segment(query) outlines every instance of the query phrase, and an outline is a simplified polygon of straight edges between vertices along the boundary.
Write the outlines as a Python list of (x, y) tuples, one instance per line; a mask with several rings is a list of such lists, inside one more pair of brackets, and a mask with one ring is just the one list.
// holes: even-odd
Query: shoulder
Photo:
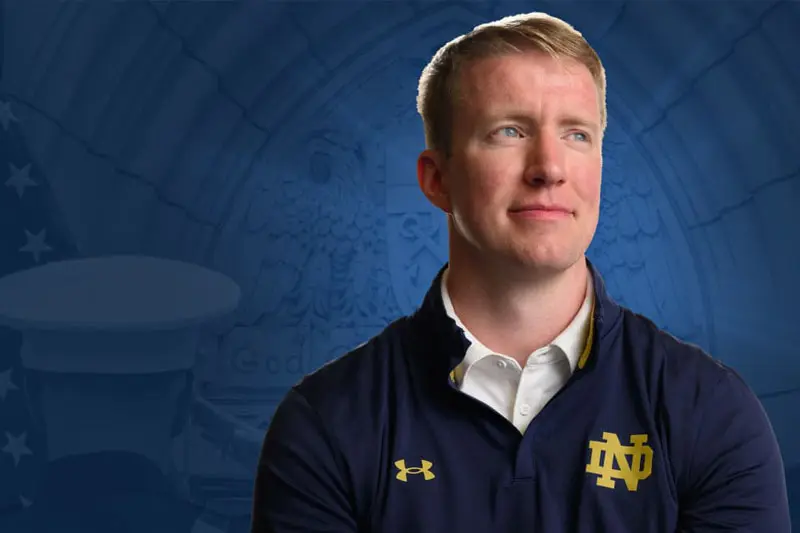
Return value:
[(316, 411), (324, 411), (327, 418), (335, 418), (337, 413), (350, 412), (351, 408), (363, 407), (364, 402), (375, 402), (376, 392), (384, 389), (389, 379), (402, 379), (401, 375), (405, 366), (405, 357), (411, 337), (410, 325), (407, 317), (402, 317), (389, 324), (378, 333), (364, 342), (321, 366), (308, 374), (292, 387), (291, 393), (301, 396), (308, 405)]
[(678, 338), (642, 315), (625, 310), (626, 328), (632, 330), (628, 335), (637, 340), (629, 343), (637, 347), (632, 352), (634, 361), (628, 361), (643, 380), (648, 401), (661, 422), (665, 424), (664, 431), (696, 446), (699, 439), (721, 440), (723, 433), (732, 443), (738, 438), (759, 433), (768, 439), (772, 438), (771, 427), (759, 398), (740, 373), (732, 366), (713, 356), (710, 352), (696, 344)]
[(640, 314), (625, 310), (625, 335), (631, 339), (621, 341), (636, 348), (628, 351), (626, 362), (638, 378), (634, 380), (650, 408), (662, 439), (667, 444), (680, 487), (692, 486), (705, 474), (715, 458), (727, 457), (730, 469), (748, 462), (733, 450), (747, 450), (751, 457), (759, 457), (770, 463), (776, 456), (776, 440), (766, 413), (756, 393), (734, 367), (723, 362), (698, 345), (678, 338)]
[(732, 365), (727, 364), (699, 345), (679, 338), (654, 323), (650, 318), (624, 309), (625, 337), (621, 342), (630, 348), (625, 350), (624, 363), (630, 367), (629, 374), (633, 374), (646, 402), (652, 407), (661, 419), (669, 420), (673, 428), (681, 427), (688, 432), (694, 432), (697, 428), (693, 426), (711, 418), (732, 416), (737, 412), (753, 418), (762, 418), (763, 409), (756, 394), (737, 370)]
[(260, 456), (260, 464), (282, 464), (279, 468), (261, 466), (263, 484), (271, 476), (270, 472), (294, 470), (292, 476), (316, 476), (318, 471), (340, 472), (360, 472), (369, 467), (367, 457), (375, 448), (367, 445), (387, 424), (391, 395), (404, 388), (405, 346), (410, 329), (404, 317), (387, 326), (372, 338), (325, 364), (307, 375), (291, 388), (273, 412)]
[(659, 326), (651, 318), (623, 307), (623, 343), (630, 348), (628, 352), (638, 366), (643, 367), (652, 378), (659, 378), (655, 381), (662, 384), (702, 385), (706, 387), (713, 387), (725, 380), (742, 380), (737, 372), (704, 348), (687, 340), (681, 339)]

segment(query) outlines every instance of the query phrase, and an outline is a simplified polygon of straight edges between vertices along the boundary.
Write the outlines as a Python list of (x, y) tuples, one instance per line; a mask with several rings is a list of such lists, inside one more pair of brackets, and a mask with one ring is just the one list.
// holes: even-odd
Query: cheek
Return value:
[(583, 202), (589, 204), (595, 204), (599, 203), (601, 188), (601, 171), (599, 167), (596, 168), (586, 169), (581, 175), (576, 184), (576, 189), (578, 194)]
[(484, 154), (466, 161), (465, 169), (469, 174), (470, 188), (474, 197), (474, 201), (480, 202), (484, 205), (504, 201), (504, 195), (508, 195), (513, 189), (516, 181), (522, 173), (522, 169), (515, 166), (513, 157), (500, 157), (495, 154)]
[(486, 206), (497, 202), (502, 191), (503, 171), (485, 160), (476, 160), (471, 162), (467, 160), (461, 168), (458, 175), (451, 195), (457, 203), (461, 204), (462, 208), (474, 211)]

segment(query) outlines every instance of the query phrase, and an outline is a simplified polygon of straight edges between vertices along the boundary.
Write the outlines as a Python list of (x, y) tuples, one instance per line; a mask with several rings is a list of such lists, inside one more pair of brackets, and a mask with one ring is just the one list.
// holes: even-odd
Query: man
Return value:
[(783, 465), (773, 432), (759, 402), (737, 374), (693, 346), (671, 337), (645, 318), (619, 306), (606, 293), (601, 276), (585, 256), (598, 222), (602, 160), (601, 145), (606, 122), (604, 69), (594, 51), (570, 25), (541, 13), (487, 23), (444, 46), (421, 75), (419, 102), (428, 147), (418, 158), (418, 180), (426, 198), (448, 215), (450, 255), (416, 314), (396, 321), (370, 341), (314, 373), (292, 388), (275, 413), (264, 443), (255, 486), (252, 533), (315, 532), (628, 532), (701, 533), (714, 531), (780, 533), (790, 532)]

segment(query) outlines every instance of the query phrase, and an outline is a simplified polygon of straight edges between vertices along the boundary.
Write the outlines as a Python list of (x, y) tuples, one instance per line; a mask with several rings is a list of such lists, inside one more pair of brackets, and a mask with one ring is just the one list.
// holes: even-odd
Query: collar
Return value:
[[(594, 295), (591, 272), (587, 278), (586, 289), (583, 304), (569, 324), (548, 346), (557, 348), (568, 361), (572, 372), (578, 365), (589, 339), (589, 332)], [(443, 305), (448, 316), (464, 331), (464, 335), (471, 344), (467, 351), (463, 360), (458, 366), (456, 372), (456, 379), (465, 373), (468, 367), (487, 356), (496, 353), (487, 347), (469, 331), (459, 318), (454, 309), (447, 286), (449, 268), (445, 268), (444, 272), (441, 278), (441, 289)]]
[[(440, 383), (449, 376), (452, 383), (452, 371), (464, 360), (467, 350), (473, 341), (469, 339), (462, 328), (447, 314), (441, 288), (442, 281), (450, 263), (445, 263), (432, 282), (420, 306), (409, 318), (409, 324), (416, 333), (419, 343), (428, 348), (415, 353), (422, 355), (421, 362), (425, 368), (424, 376)], [(590, 260), (586, 258), (591, 276), (593, 299), (586, 343), (576, 365), (576, 373), (591, 369), (596, 363), (597, 355), (603, 352), (609, 334), (615, 330), (621, 316), (621, 308), (607, 292), (603, 278)]]

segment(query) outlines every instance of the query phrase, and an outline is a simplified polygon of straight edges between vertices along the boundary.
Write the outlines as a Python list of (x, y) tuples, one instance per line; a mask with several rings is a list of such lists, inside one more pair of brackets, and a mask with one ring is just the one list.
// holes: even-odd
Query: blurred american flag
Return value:
[[(61, 218), (52, 192), (43, 176), (31, 158), (23, 137), (15, 100), (0, 93), (0, 277), (49, 262), (76, 256), (76, 249)], [(44, 455), (42, 437), (31, 423), (27, 399), (24, 393), (23, 373), (20, 364), (21, 333), (0, 325), (0, 516), (15, 512), (30, 504), (34, 497), (36, 476), (43, 463)]]

